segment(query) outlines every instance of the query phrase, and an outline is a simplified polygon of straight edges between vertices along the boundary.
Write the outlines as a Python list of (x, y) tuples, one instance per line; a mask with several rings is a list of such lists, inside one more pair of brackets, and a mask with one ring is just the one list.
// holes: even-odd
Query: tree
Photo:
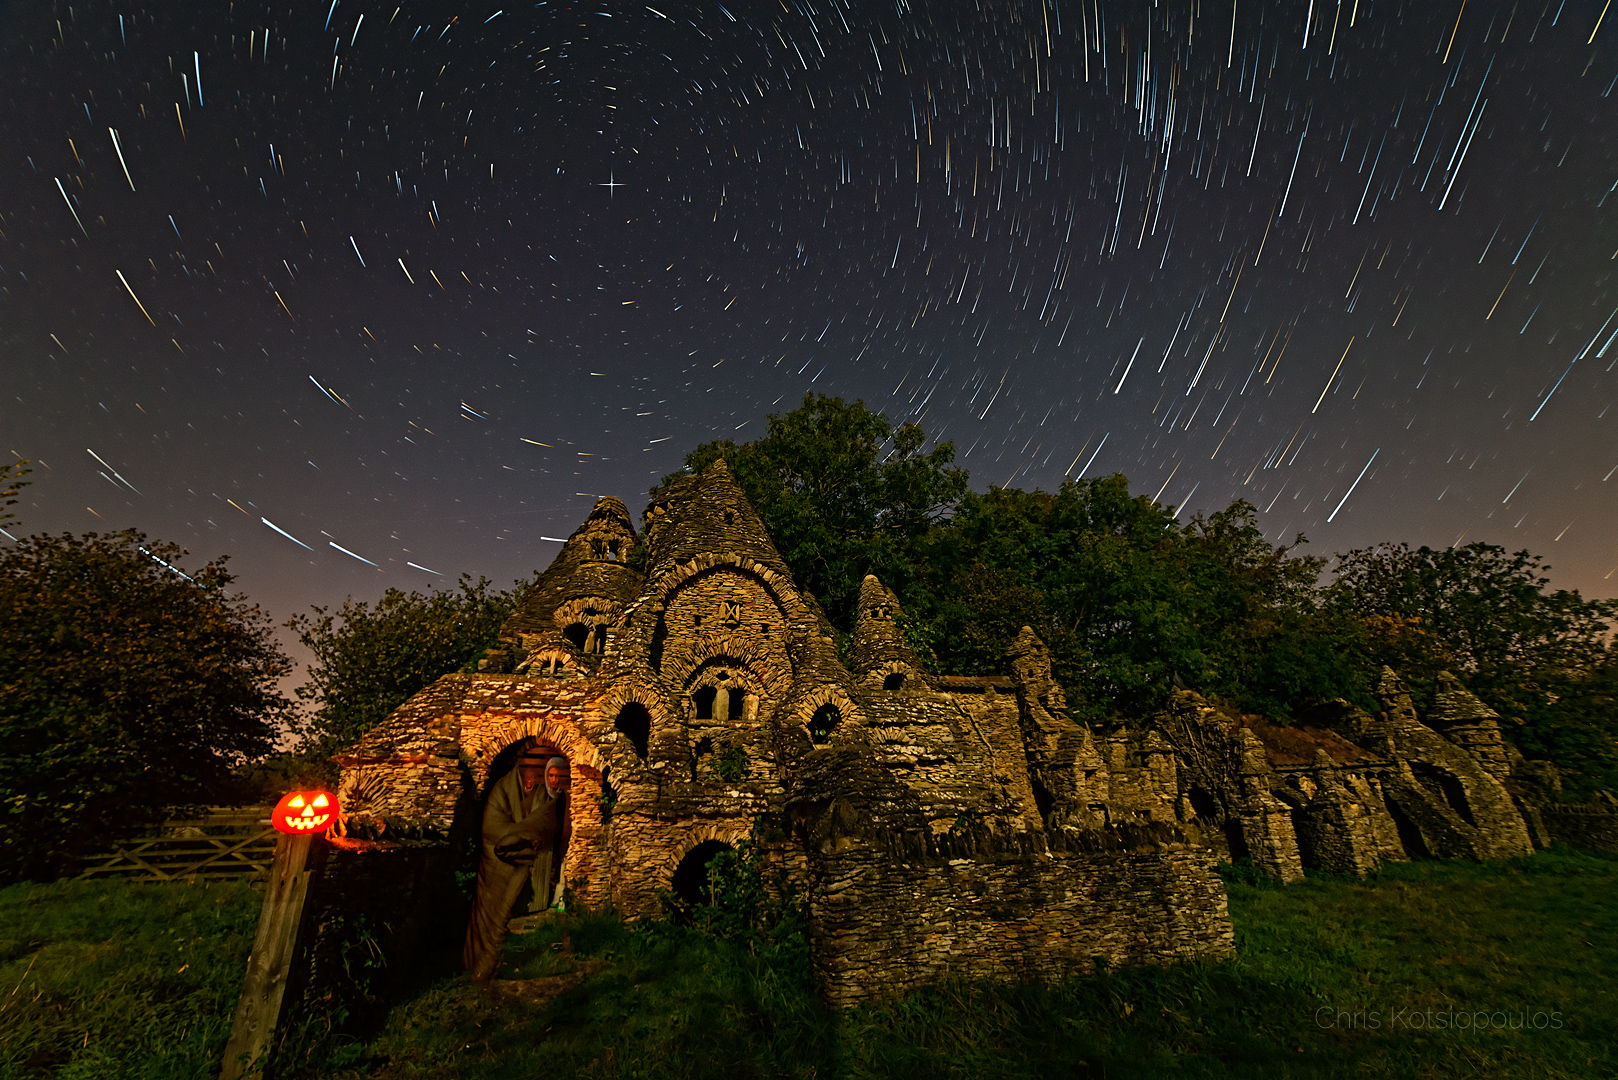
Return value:
[[(954, 445), (945, 441), (924, 452), (925, 433), (912, 422), (895, 428), (885, 416), (870, 411), (862, 402), (811, 394), (793, 412), (769, 416), (766, 436), (742, 445), (723, 439), (700, 445), (685, 456), (687, 471), (698, 472), (719, 458), (725, 459), (801, 587), (816, 597), (835, 624), (850, 629), (861, 583), (866, 573), (874, 573), (902, 595), (918, 574), (918, 545), (932, 527), (950, 513), (968, 489), (966, 471), (953, 467)], [(684, 472), (667, 476), (651, 493), (656, 497)]]
[(1546, 756), (1574, 775), (1572, 786), (1577, 792), (1618, 783), (1618, 724), (1609, 705), (1618, 682), (1618, 660), (1608, 643), (1609, 625), (1618, 615), (1618, 601), (1584, 599), (1576, 590), (1548, 590), (1550, 566), (1525, 549), (1509, 554), (1503, 547), (1478, 542), (1442, 550), (1389, 543), (1342, 553), (1330, 597), (1338, 608), (1358, 613), (1367, 623), (1370, 659), (1401, 671), (1419, 702), (1431, 696), (1436, 672), (1448, 669), (1503, 717), (1505, 734), (1527, 752)]
[(0, 880), (46, 879), (66, 870), (87, 850), (164, 816), (173, 805), (203, 802), (228, 789), (231, 768), (268, 750), (290, 707), (275, 685), (291, 666), (276, 644), (267, 614), (226, 591), (233, 579), (221, 557), (197, 570), (182, 569), (183, 550), (129, 529), (121, 533), (27, 537), (0, 555), (0, 843)]
[(1299, 532), (1291, 545), (1271, 545), (1258, 527), (1256, 507), (1239, 499), (1205, 518), (1199, 512), (1184, 529), (1185, 555), (1199, 600), (1196, 623), (1214, 670), (1205, 688), (1243, 708), (1282, 722), (1326, 699), (1343, 698), (1371, 708), (1363, 626), (1358, 620), (1323, 603), (1320, 578), (1329, 558), (1298, 553), (1308, 539)]
[(984, 672), (1004, 670), (1003, 652), (1022, 624), (1031, 626), (1052, 650), (1053, 670), (1079, 711), (1096, 719), (1109, 710), (1136, 713), (1160, 706), (1176, 682), (1281, 719), (1327, 696), (1363, 697), (1364, 682), (1353, 641), (1358, 625), (1320, 609), (1314, 583), (1325, 560), (1293, 554), (1297, 545), (1272, 547), (1257, 528), (1255, 508), (1242, 501), (1181, 527), (1170, 510), (1143, 496), (1130, 496), (1127, 478), (1116, 476), (1066, 483), (1054, 494), (995, 488), (966, 496), (952, 522), (933, 531), (928, 557), (928, 596), (902, 599), (928, 608), (942, 625), (935, 636), (946, 644), (948, 669)]
[(306, 683), (295, 691), (300, 700), (317, 703), (317, 710), (307, 724), (302, 751), (323, 757), (355, 742), (405, 700), (441, 676), (473, 665), (495, 641), (500, 627), (512, 613), (529, 583), (516, 582), (510, 591), (495, 590), (486, 578), (460, 577), (458, 591), (435, 591), (426, 595), (389, 588), (374, 606), (349, 598), (335, 614), (317, 605), (312, 616), (299, 614), (286, 624), (315, 655)]
[(28, 486), (31, 482), (21, 478), (31, 472), (26, 459), (19, 459), (14, 462), (0, 463), (0, 523), (15, 519), (15, 513), (5, 508), (19, 501), (18, 497), (22, 487)]
[(941, 664), (947, 670), (986, 673), (1004, 671), (1004, 652), (1022, 625), (1030, 625), (1053, 651), (1053, 673), (1091, 712), (1142, 703), (1169, 684), (1175, 666), (1201, 666), (1187, 651), (1172, 563), (1162, 559), (1162, 548), (1175, 542), (1173, 515), (1144, 497), (1131, 497), (1122, 475), (1065, 484), (1054, 494), (991, 487), (987, 494), (967, 494), (949, 525), (936, 531), (929, 544), (927, 594), (900, 597), (940, 624), (936, 637), (944, 643)]
[(1336, 597), (1365, 615), (1410, 620), (1432, 639), (1430, 660), (1445, 663), (1456, 675), (1480, 677), (1487, 682), (1510, 670), (1553, 668), (1570, 672), (1587, 672), (1603, 660), (1608, 621), (1618, 616), (1618, 602), (1584, 600), (1576, 590), (1546, 591), (1550, 566), (1526, 550), (1508, 554), (1503, 547), (1476, 542), (1465, 546), (1439, 550), (1386, 543), (1341, 554), (1336, 574)]
[[(688, 472), (724, 457), (801, 587), (816, 596), (836, 626), (850, 631), (861, 579), (874, 572), (900, 597), (911, 638), (930, 644), (943, 671), (988, 674), (1006, 670), (1005, 650), (1024, 624), (1032, 627), (1052, 650), (1053, 669), (1078, 711), (1095, 719), (1110, 711), (1139, 712), (1160, 706), (1176, 682), (1282, 718), (1324, 697), (1365, 698), (1358, 623), (1319, 606), (1316, 585), (1324, 560), (1265, 543), (1252, 506), (1244, 502), (1181, 527), (1172, 511), (1143, 496), (1132, 496), (1124, 476), (1066, 483), (1054, 494), (997, 488), (971, 493), (947, 442), (924, 454), (925, 435), (914, 423), (896, 427), (861, 403), (812, 395), (791, 413), (770, 417), (766, 436), (744, 445), (725, 440), (702, 444), (686, 456)], [(673, 475), (652, 492), (657, 496), (682, 473)]]

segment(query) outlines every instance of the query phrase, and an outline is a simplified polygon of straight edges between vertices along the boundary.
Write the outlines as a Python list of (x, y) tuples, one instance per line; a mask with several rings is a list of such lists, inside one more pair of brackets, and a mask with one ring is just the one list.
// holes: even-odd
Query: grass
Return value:
[(1618, 1045), (1613, 1018), (1618, 1011), (1618, 977), (1610, 961), (1618, 952), (1618, 860), (1560, 850), (1493, 865), (1460, 862), (1391, 864), (1372, 880), (1315, 877), (1290, 888), (1232, 883), (1231, 901), (1242, 968), (1262, 981), (1297, 981), (1326, 1010), (1313, 1025), (1316, 1045), (1339, 1046), (1359, 1058), (1359, 1075), (1595, 1076), (1618, 1073)]
[[(790, 949), (778, 957), (670, 924), (629, 930), (609, 915), (575, 914), (509, 940), (502, 976), (561, 993), (523, 1000), (483, 994), (458, 977), (445, 978), (391, 1009), (377, 1031), (331, 1040), (292, 1063), (296, 1075), (334, 1080), (364, 1077), (835, 1077), (1585, 1077), (1618, 1074), (1618, 971), (1618, 860), (1560, 849), (1509, 863), (1401, 863), (1366, 881), (1318, 875), (1283, 889), (1234, 870), (1228, 879), (1239, 957), (1225, 962), (1124, 970), (1052, 984), (952, 983), (881, 1005), (834, 1013), (820, 1005)], [(211, 1069), (224, 1038), (256, 912), (256, 896), (232, 900), (220, 887), (70, 885), (0, 889), (0, 996), (17, 984), (30, 1004), (0, 1007), (0, 1076), (190, 1076)], [(54, 971), (43, 983), (23, 970), (33, 952)], [(1429, 1011), (1467, 1028), (1425, 1031)]]
[(220, 1056), (241, 985), (263, 897), (245, 884), (165, 885), (70, 880), (47, 885), (22, 884), (0, 889), (0, 1080), (40, 1077), (150, 1078), (158, 1080), (210, 1079), (218, 1074)]

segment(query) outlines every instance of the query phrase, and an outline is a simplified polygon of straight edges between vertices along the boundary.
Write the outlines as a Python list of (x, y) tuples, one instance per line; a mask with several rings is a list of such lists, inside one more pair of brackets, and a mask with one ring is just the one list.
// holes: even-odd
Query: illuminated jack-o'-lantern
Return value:
[(283, 796), (273, 809), (271, 819), (274, 829), (280, 832), (293, 835), (304, 835), (324, 831), (337, 817), (339, 806), (336, 796), (327, 791), (292, 791)]

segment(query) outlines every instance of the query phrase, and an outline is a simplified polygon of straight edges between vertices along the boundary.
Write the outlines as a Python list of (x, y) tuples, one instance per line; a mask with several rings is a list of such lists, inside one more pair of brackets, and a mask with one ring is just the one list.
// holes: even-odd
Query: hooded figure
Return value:
[(568, 762), (564, 757), (552, 756), (546, 764), (544, 797), (551, 802), (555, 810), (556, 828), (549, 838), (550, 844), (539, 847), (530, 873), (533, 895), (529, 908), (529, 912), (540, 912), (561, 902), (560, 874), (571, 830), (571, 819), (568, 796)]
[(545, 754), (530, 746), (520, 754), (516, 767), (496, 781), (490, 790), (482, 822), (477, 890), (463, 951), (463, 963), (476, 982), (487, 982), (495, 973), (511, 913), (540, 858), (546, 862), (545, 879), (548, 883), (558, 831), (564, 816), (564, 802), (552, 796), (543, 780), (549, 771)]

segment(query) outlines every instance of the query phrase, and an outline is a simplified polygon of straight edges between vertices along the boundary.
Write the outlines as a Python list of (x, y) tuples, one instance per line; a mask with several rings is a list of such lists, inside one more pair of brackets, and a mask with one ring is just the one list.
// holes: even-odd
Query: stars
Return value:
[[(0, 295), (32, 313), (37, 390), (0, 404), (0, 424), (34, 458), (116, 445), (154, 497), (138, 512), (153, 534), (185, 535), (161, 516), (167, 492), (241, 484), (289, 523), (342, 519), (347, 550), (316, 549), (357, 571), (351, 552), (397, 571), (381, 542), (392, 530), (434, 531), (477, 572), (533, 570), (459, 534), (509, 495), (512, 469), (482, 448), (540, 436), (524, 497), (545, 504), (550, 449), (594, 438), (645, 411), (689, 424), (677, 431), (618, 429), (611, 439), (655, 437), (661, 476), (687, 449), (788, 409), (809, 390), (870, 402), (954, 445), (975, 480), (1054, 490), (1064, 475), (1126, 474), (1136, 490), (1210, 510), (1247, 496), (1279, 525), (1376, 530), (1344, 542), (1447, 542), (1530, 468), (1545, 481), (1516, 493), (1549, 544), (1577, 512), (1562, 566), (1612, 565), (1595, 538), (1618, 535), (1618, 502), (1597, 521), (1572, 493), (1610, 473), (1610, 429), (1594, 428), (1618, 378), (1608, 243), (1618, 148), (1584, 136), (1618, 80), (1618, 63), (1584, 46), (1596, 17), (1509, 23), (1509, 12), (1417, 15), (1316, 5), (1313, 20), (1279, 0), (1245, 0), (1213, 20), (1195, 5), (1055, 4), (1032, 27), (991, 4), (947, 22), (905, 16), (911, 5), (787, 5), (760, 22), (736, 8), (596, 13), (583, 29), (556, 4), (497, 12), (449, 37), (450, 23), (378, 18), (329, 2), (326, 19), (268, 25), (237, 7), (197, 6), (169, 23), (139, 15), (63, 27), (94, 44), (63, 63), (52, 34), (0, 46), (0, 58), (64, 107), (0, 115), (0, 182), (45, 196), (0, 220)], [(217, 69), (248, 59), (253, 75), (203, 113), (199, 44)], [(397, 386), (407, 416), (455, 435), (383, 433), (379, 388)], [(405, 477), (433, 476), (455, 512), (424, 517), (398, 494)], [(592, 212), (587, 188), (636, 188), (635, 212)], [(358, 464), (317, 473), (303, 463), (346, 439)], [(60, 529), (93, 497), (63, 484)], [(627, 497), (645, 481), (624, 471), (592, 482)], [(123, 405), (174, 395), (164, 421)], [(534, 518), (534, 537), (577, 522)], [(144, 123), (172, 111), (181, 129)]]

